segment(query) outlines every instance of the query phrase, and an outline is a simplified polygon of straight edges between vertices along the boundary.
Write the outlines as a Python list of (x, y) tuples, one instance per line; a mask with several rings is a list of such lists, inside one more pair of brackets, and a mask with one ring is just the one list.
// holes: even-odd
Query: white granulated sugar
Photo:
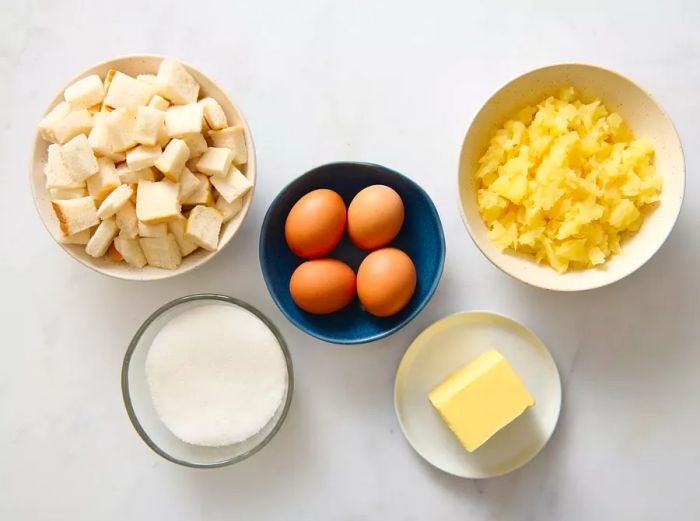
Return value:
[(276, 337), (260, 319), (245, 309), (223, 303), (203, 305), (186, 311), (172, 318), (156, 335), (147, 356), (145, 370), (154, 406), (163, 423), (176, 436), (187, 443), (203, 446), (223, 446), (243, 441), (258, 433), (273, 417), (281, 405), (288, 385), (285, 358)]

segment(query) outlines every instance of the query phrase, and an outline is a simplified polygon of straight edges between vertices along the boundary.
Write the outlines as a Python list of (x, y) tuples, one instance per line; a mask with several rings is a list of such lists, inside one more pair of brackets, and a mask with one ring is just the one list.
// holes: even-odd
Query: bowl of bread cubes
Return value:
[(173, 58), (151, 55), (133, 55), (100, 62), (76, 76), (51, 102), (38, 127), (33, 149), (31, 176), (33, 198), (42, 221), (56, 242), (77, 261), (103, 274), (127, 280), (153, 280), (171, 277), (202, 265), (224, 247), (238, 231), (250, 207), (256, 175), (254, 148), (251, 133), (242, 115), (220, 87), (200, 71)]
[(474, 118), (464, 140), (460, 160), (458, 186), (463, 220), (471, 237), (485, 256), (502, 271), (528, 284), (549, 290), (574, 291), (593, 289), (618, 281), (637, 270), (654, 255), (670, 234), (680, 212), (685, 186), (685, 165), (680, 140), (668, 115), (647, 91), (623, 75), (598, 66), (572, 63), (547, 66), (527, 73), (509, 82), (489, 99)]

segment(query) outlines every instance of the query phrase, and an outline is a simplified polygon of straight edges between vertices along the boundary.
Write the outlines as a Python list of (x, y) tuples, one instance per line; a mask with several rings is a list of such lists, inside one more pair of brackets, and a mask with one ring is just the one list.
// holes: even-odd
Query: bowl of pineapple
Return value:
[(664, 243), (679, 216), (685, 188), (685, 165), (680, 140), (669, 117), (648, 92), (621, 74), (597, 66), (582, 64), (558, 64), (537, 69), (512, 80), (495, 93), (478, 112), (465, 137), (460, 156), (458, 186), (463, 222), (476, 245), (493, 264), (512, 277), (534, 286), (558, 291), (578, 291), (601, 287), (626, 277), (647, 262)]

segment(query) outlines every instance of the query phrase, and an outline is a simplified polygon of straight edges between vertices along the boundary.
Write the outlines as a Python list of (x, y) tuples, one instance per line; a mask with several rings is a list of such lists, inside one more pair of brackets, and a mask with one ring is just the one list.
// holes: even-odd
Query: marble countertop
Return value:
[[(537, 520), (699, 519), (698, 471), (700, 467), (700, 353), (699, 196), (695, 173), (700, 164), (700, 4), (696, 2), (602, 2), (597, 6), (557, 2), (254, 2), (224, 1), (189, 5), (128, 0), (107, 4), (39, 1), (5, 3), (0, 21), (0, 128), (3, 168), (0, 271), (4, 296), (0, 311), (5, 336), (0, 374), (0, 446), (0, 519), (9, 520), (99, 519), (418, 520), (426, 519)], [(555, 294), (522, 285), (494, 268), (473, 245), (460, 220), (455, 192), (457, 159), (463, 134), (481, 103), (505, 81), (537, 66), (564, 61), (592, 62), (621, 71), (652, 91), (670, 114), (685, 145), (688, 179), (685, 205), (673, 234), (655, 257), (640, 271), (611, 287), (579, 294)], [(27, 175), (31, 139), (45, 104), (70, 76), (105, 57), (142, 52), (169, 54), (195, 64), (221, 83), (247, 115), (258, 148), (259, 180), (252, 211), (236, 239), (206, 267), (173, 280), (141, 284), (109, 279), (80, 266), (51, 241), (32, 206)], [(279, 312), (265, 289), (256, 255), (259, 230), (266, 207), (284, 184), (313, 166), (336, 160), (362, 160), (385, 164), (417, 180), (435, 200), (444, 226), (449, 251), (441, 284), (428, 307), (401, 332), (368, 346), (349, 348), (325, 344), (297, 331)], [(126, 344), (147, 314), (174, 297), (202, 291), (222, 292), (248, 301), (272, 318), (288, 341), (295, 363), (297, 386), (287, 423), (268, 447), (240, 465), (213, 471), (190, 470), (166, 462), (150, 451), (132, 429), (120, 398), (119, 373)], [(470, 309), (494, 310), (514, 317), (533, 329), (551, 349), (563, 378), (564, 394), (560, 423), (550, 443), (534, 461), (510, 475), (481, 482), (448, 477), (421, 460), (402, 437), (392, 406), (393, 377), (403, 351), (422, 329), (445, 314)]]

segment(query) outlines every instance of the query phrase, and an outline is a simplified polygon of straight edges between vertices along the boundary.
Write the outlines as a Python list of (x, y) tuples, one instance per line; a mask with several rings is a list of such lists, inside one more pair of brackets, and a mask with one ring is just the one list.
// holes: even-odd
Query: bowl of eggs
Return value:
[(282, 190), (269, 207), (262, 226), (259, 249), (262, 273), (273, 300), (289, 320), (300, 329), (319, 339), (335, 344), (354, 344), (367, 343), (387, 336), (401, 329), (423, 309), (435, 291), (442, 273), (445, 255), (445, 240), (439, 216), (433, 203), (425, 191), (410, 179), (383, 166), (365, 163), (341, 162), (320, 166), (297, 178)]
[(684, 160), (680, 140), (668, 115), (646, 90), (622, 75), (598, 66), (572, 63), (547, 66), (527, 73), (506, 84), (489, 99), (474, 118), (464, 140), (459, 165), (458, 189), (464, 223), (477, 246), (494, 265), (513, 277), (534, 286), (557, 291), (578, 291), (601, 287), (626, 277), (647, 262), (664, 243), (679, 216), (685, 185)]

